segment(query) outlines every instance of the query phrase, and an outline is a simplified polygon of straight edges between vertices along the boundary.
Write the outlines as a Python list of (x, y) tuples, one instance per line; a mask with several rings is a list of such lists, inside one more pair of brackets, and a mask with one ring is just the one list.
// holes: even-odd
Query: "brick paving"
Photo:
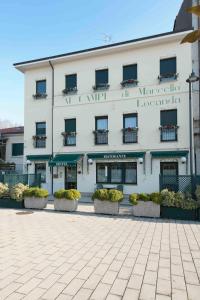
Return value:
[(200, 223), (190, 222), (145, 219), (126, 216), (113, 217), (97, 216), (91, 213), (91, 206), (81, 205), (81, 212), (68, 214), (55, 212), (51, 210), (45, 211), (36, 211), (32, 214), (26, 215), (16, 215), (17, 210), (0, 209), (0, 299), (16, 300), (21, 299), (31, 300), (40, 299), (51, 299), (66, 300), (71, 299), (82, 300), (89, 299), (98, 300), (102, 299), (115, 300), (119, 299), (130, 300), (200, 300)]

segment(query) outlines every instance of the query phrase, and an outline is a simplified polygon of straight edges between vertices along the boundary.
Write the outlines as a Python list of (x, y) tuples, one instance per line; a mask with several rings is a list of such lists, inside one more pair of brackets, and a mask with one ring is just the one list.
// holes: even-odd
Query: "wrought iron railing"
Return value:
[(177, 141), (177, 136), (178, 126), (161, 126), (160, 129), (160, 139), (162, 142), (169, 141)]
[(128, 128), (124, 128), (126, 129), (123, 129), (123, 143), (137, 143), (138, 139), (138, 128), (131, 128), (131, 130), (128, 129)]
[(94, 131), (95, 143), (95, 145), (108, 144), (108, 130), (104, 130), (106, 131)]

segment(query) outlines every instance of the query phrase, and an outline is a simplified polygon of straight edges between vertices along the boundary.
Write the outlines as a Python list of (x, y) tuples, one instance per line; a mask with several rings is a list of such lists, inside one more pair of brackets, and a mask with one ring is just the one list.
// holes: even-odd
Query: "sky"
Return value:
[(112, 42), (117, 42), (170, 31), (173, 30), (173, 25), (174, 21), (183, 0), (150, 0), (146, 1), (126, 0), (58, 0), (54, 1), (50, 0), (0, 0), (0, 110), (0, 120), (8, 120), (19, 125), (23, 125), (24, 79), (23, 74), (18, 71), (13, 67), (13, 63), (31, 59), (54, 55), (101, 45), (105, 44), (105, 34), (112, 36)]

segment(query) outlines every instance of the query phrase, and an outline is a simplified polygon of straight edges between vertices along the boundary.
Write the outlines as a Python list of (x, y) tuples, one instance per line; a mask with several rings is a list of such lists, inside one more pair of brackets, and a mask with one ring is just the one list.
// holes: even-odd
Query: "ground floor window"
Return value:
[(46, 182), (46, 163), (36, 163), (35, 166), (35, 174), (41, 174), (41, 182), (44, 183)]
[(96, 168), (96, 182), (99, 183), (107, 183), (120, 184), (118, 183), (127, 184), (137, 184), (137, 163), (135, 162), (128, 162), (124, 163), (97, 163)]

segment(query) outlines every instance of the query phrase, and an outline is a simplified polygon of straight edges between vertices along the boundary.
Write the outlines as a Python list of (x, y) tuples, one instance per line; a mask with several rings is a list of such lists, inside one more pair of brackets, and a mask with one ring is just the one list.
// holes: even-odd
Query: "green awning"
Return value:
[(154, 158), (169, 157), (184, 157), (188, 155), (189, 151), (182, 151), (176, 150), (178, 151), (154, 151), (150, 152), (153, 159)]
[(78, 161), (83, 157), (83, 154), (58, 154), (50, 161), (49, 162), (49, 166), (53, 167), (54, 166), (60, 166), (75, 165), (77, 162)]
[(50, 160), (51, 159), (51, 155), (27, 155), (27, 160), (36, 161), (42, 160), (40, 161), (46, 160)]
[(88, 153), (87, 156), (88, 158), (93, 159), (120, 159), (137, 158), (144, 157), (146, 152), (114, 152), (100, 153), (96, 152), (98, 153)]

